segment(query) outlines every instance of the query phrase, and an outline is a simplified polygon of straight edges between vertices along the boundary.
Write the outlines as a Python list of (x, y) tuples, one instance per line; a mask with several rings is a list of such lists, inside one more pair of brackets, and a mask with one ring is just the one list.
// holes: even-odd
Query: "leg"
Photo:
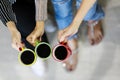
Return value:
[[(73, 19), (72, 3), (72, 0), (52, 0), (53, 5), (55, 14), (56, 21), (58, 26), (60, 30), (65, 28), (69, 26), (71, 23)], [(78, 59), (77, 61), (78, 58), (76, 57), (78, 57), (76, 53), (72, 55), (71, 58), (66, 61), (65, 60), (66, 69), (70, 71), (75, 69), (77, 64)], [(73, 53), (75, 49), (76, 50), (78, 47), (78, 43), (76, 42), (78, 42), (76, 38), (76, 35), (75, 35), (71, 37), (69, 41), (68, 39), (68, 44), (72, 50)]]
[(53, 5), (55, 14), (56, 21), (59, 29), (63, 29), (67, 27), (69, 24), (70, 26), (70, 22), (71, 23), (73, 19), (72, 6), (72, 0), (52, 0)]
[[(86, 16), (84, 17), (84, 21), (87, 21), (88, 27), (88, 36), (89, 40), (92, 45), (97, 44), (102, 40), (103, 34), (101, 23), (101, 19), (104, 17), (104, 13), (100, 5), (98, 5), (97, 0), (96, 2), (88, 12)], [(80, 5), (82, 1), (83, 0), (77, 0), (77, 4), (76, 5), (78, 9)]]

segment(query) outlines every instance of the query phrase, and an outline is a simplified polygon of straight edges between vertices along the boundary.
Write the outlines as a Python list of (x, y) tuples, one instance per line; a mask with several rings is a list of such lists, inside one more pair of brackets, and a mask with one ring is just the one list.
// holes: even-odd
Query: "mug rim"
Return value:
[[(41, 42), (35, 46), (35, 52), (38, 57), (42, 59), (45, 60), (47, 60), (50, 56), (51, 58), (52, 49), (49, 43), (43, 42)], [(44, 58), (43, 58), (39, 56), (38, 56), (37, 51), (38, 46), (42, 44), (46, 44), (50, 49), (50, 53), (48, 57)]]
[[(67, 58), (68, 57), (71, 55), (67, 48), (69, 48), (65, 45), (61, 44), (57, 44), (53, 49), (52, 51), (52, 55), (55, 60), (60, 62), (64, 62)], [(66, 48), (68, 54), (67, 55), (65, 59), (63, 60), (57, 59), (55, 55), (55, 49), (60, 46), (61, 46), (62, 46)]]
[[(26, 66), (30, 66), (34, 64), (35, 64), (35, 63), (37, 59), (35, 52), (33, 50), (25, 48), (24, 50), (19, 52), (18, 56), (18, 60), (21, 64)], [(30, 64), (28, 64), (28, 65), (23, 63), (21, 60), (21, 56), (23, 52), (25, 52), (26, 51), (31, 51), (33, 53), (34, 57), (34, 61)]]

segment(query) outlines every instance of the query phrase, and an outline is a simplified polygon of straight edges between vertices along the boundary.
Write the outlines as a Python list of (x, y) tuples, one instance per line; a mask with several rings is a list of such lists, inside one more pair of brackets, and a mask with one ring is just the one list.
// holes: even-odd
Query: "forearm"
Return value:
[(36, 14), (36, 22), (45, 21), (47, 18), (47, 0), (35, 0)]
[(11, 35), (12, 34), (17, 31), (18, 31), (16, 27), (16, 24), (12, 21), (10, 21), (5, 24), (7, 25), (9, 32), (10, 30)]
[(72, 23), (75, 27), (75, 28), (79, 28), (79, 26), (81, 23), (83, 19), (87, 13), (96, 1), (97, 0), (82, 0), (82, 2), (79, 9), (78, 10), (76, 15)]

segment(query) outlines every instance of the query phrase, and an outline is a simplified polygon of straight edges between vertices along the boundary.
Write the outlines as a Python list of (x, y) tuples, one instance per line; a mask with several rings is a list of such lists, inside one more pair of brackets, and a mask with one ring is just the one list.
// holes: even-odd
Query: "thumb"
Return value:
[(19, 51), (19, 48), (13, 43), (11, 44), (12, 48), (13, 48), (18, 51)]
[(64, 32), (60, 38), (60, 42), (67, 42), (69, 36), (67, 32)]
[(31, 37), (31, 35), (27, 37), (27, 41), (31, 44), (34, 45), (35, 43), (35, 36), (32, 35)]
[(35, 41), (37, 40), (35, 36), (32, 36), (31, 41), (32, 45), (35, 46)]
[(31, 38), (31, 42), (32, 44), (35, 43), (35, 38), (36, 40), (35, 36), (32, 36)]

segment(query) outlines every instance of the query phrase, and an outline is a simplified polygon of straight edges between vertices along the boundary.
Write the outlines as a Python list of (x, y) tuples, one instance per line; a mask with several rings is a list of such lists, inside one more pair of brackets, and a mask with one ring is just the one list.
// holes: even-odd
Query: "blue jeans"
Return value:
[[(73, 0), (52, 0), (52, 1), (54, 8), (55, 16), (57, 24), (60, 30), (65, 28), (69, 26), (71, 23), (74, 17), (73, 15), (73, 11), (72, 4)], [(97, 4), (97, 1), (88, 12), (84, 18), (84, 21), (95, 20), (99, 20), (103, 18), (104, 17), (104, 13), (101, 7), (99, 7), (101, 6)], [(83, 0), (76, 0), (76, 8), (78, 9), (82, 1)]]

